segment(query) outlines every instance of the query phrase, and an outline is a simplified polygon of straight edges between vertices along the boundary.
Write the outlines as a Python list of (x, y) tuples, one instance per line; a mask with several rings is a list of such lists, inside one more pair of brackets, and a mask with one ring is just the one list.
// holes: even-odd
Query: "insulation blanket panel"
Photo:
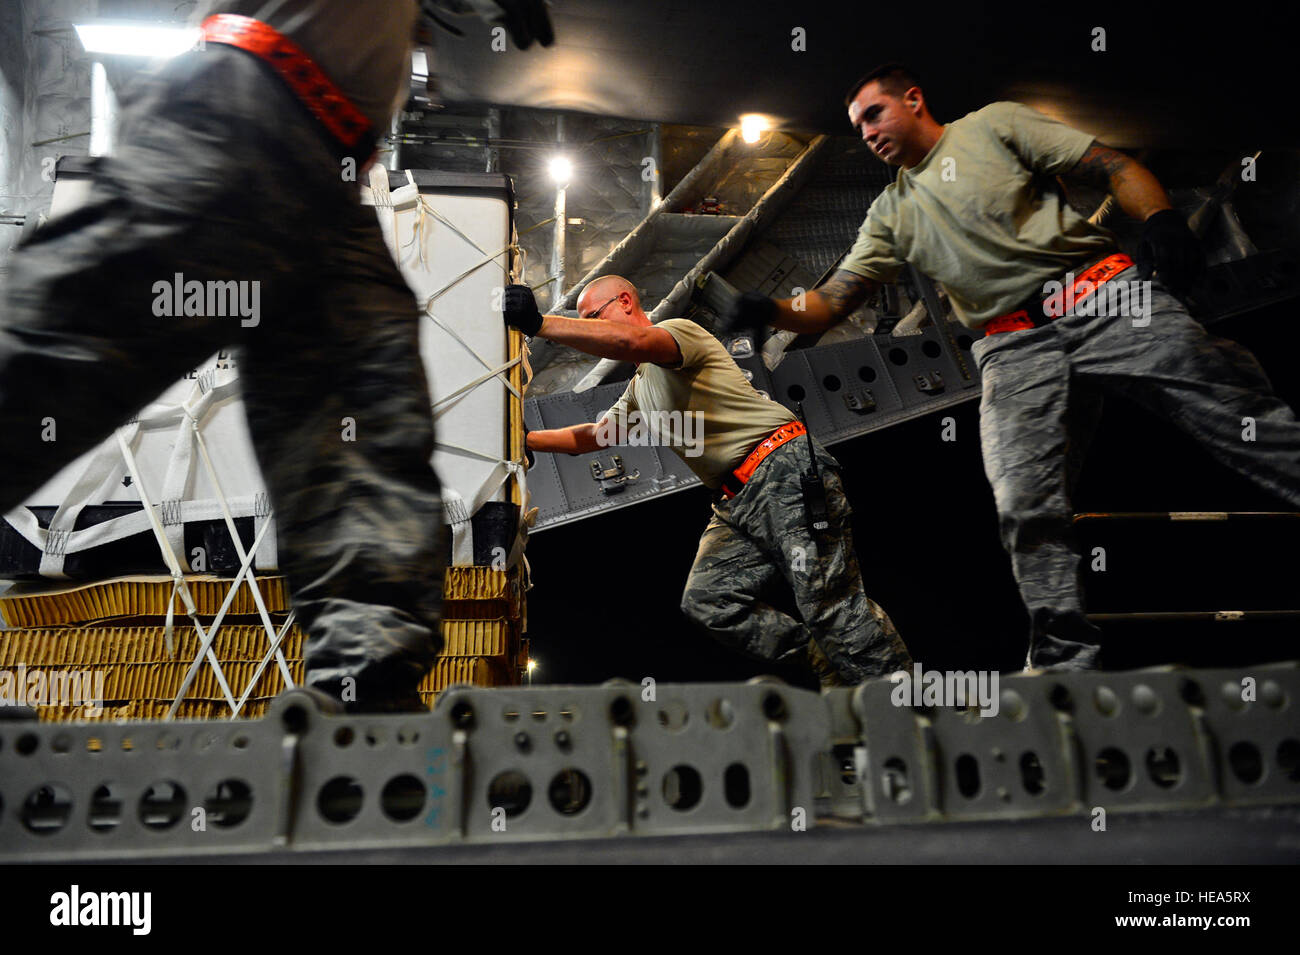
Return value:
[(509, 183), (504, 176), (415, 171), (388, 174), (392, 187), (386, 204), (380, 190), (368, 190), (362, 201), (375, 203), (388, 246), (422, 309), (421, 352), (433, 395), (437, 446), (433, 464), (442, 481), (471, 505), (508, 500), (504, 464), (508, 451), (506, 370), (478, 384), (473, 383), (508, 363), (508, 342), (500, 311), (500, 291), (508, 281), (512, 227)]

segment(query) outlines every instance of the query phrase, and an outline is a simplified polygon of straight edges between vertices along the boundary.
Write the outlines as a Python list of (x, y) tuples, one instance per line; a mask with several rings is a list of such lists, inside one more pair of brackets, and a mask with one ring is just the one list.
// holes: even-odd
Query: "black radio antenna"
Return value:
[(811, 432), (807, 426), (803, 411), (802, 402), (800, 401), (796, 403), (796, 409), (800, 422), (804, 425), (813, 476), (815, 478), (819, 476), (815, 452), (812, 442)]

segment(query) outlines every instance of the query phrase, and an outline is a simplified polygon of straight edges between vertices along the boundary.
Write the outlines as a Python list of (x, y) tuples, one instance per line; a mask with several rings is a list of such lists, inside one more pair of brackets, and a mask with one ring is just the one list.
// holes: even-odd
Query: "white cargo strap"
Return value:
[[(241, 564), (248, 562), (249, 556), (245, 551), (229, 509), (197, 420), (191, 417), (189, 424), (203, 463), (221, 506), (227, 530)], [(274, 648), (278, 646), (275, 630), (254, 576), (250, 574), (246, 579), (268, 639), (268, 644)], [(287, 689), (294, 686), (287, 663), (283, 655), (276, 650), (275, 655)], [(238, 589), (239, 584), (237, 580), (232, 586), (232, 591)], [(251, 691), (251, 685), (245, 692)]]
[[(272, 642), (270, 647), (261, 660), (239, 700), (230, 719), (235, 719), (258, 683), (273, 655), (283, 660), (281, 645), (284, 638), (289, 631), (295, 620), (295, 611), (291, 610)], [(293, 684), (286, 675), (286, 688), (291, 688)]]
[[(169, 600), (165, 631), (165, 639), (169, 655), (173, 654), (172, 628), (174, 597), (179, 592), (192, 623), (203, 641), (203, 645), (220, 687), (233, 711), (235, 701), (215, 653), (211, 651), (211, 641), (220, 622), (216, 621), (210, 631), (206, 634), (198, 617), (197, 609), (176, 558), (169, 545), (147, 493), (133, 455), (121, 433), (117, 432), (116, 436), (128, 468), (140, 491), (144, 512), (148, 515), (157, 540), (173, 577), (173, 600)], [(194, 671), (204, 654), (202, 650), (195, 661)]]
[[(424, 196), (419, 194), (417, 186), (416, 202), (419, 212), (413, 232), (412, 239), (408, 245), (415, 245), (421, 265), (428, 267), (424, 251), (425, 239), (428, 229), (424, 221), (425, 216), (427, 215), (446, 225), (449, 229), (481, 254), (486, 255), (486, 251), (469, 236), (435, 208)], [(410, 185), (415, 186), (414, 179), (408, 170), (407, 174)]]
[(485, 257), (477, 263), (462, 272), (455, 278), (430, 295), (426, 301), (426, 309), (436, 300), (466, 278), (483, 267), (492, 263), (500, 256), (515, 250), (517, 246), (512, 243)]
[[(254, 555), (254, 569), (279, 568), (277, 534), (273, 531), (264, 536)], [(273, 522), (274, 516), (267, 492), (260, 492), (254, 496), (253, 511), (253, 530), (256, 538), (264, 525)], [(231, 508), (236, 517), (241, 516)]]
[(459, 493), (451, 487), (444, 487), (442, 491), (444, 523), (450, 526), (452, 533), (452, 555), (451, 562), (453, 566), (473, 565), (474, 552), (472, 522), (473, 513)]
[(498, 378), (510, 393), (516, 398), (522, 400), (522, 396), (503, 374), (511, 368), (522, 363), (522, 356), (509, 360), (503, 364), (494, 367), (480, 355), (458, 334), (434, 315), (430, 307), (426, 307), (426, 315), (441, 329), (446, 332), (471, 354), (488, 371), (484, 374), (443, 397), (432, 405), (435, 411), (453, 399), (473, 389), (491, 378)]
[[(388, 169), (376, 163), (369, 171), (369, 197), (377, 212), (382, 213), (377, 216), (386, 242), (390, 248), (397, 248), (396, 221), (397, 208), (414, 207), (415, 201), (419, 196), (418, 188), (411, 182), (395, 191), (390, 191), (388, 181)], [(408, 181), (411, 178), (408, 171)]]
[[(510, 478), (514, 478), (520, 490), (519, 499), (527, 503), (526, 470), (520, 462), (499, 459), (481, 452), (453, 445), (439, 445), (448, 449), (496, 463), (492, 475), (479, 489), (474, 498), (467, 503), (457, 491), (444, 487), (444, 522), (451, 526), (453, 537), (452, 565), (463, 566), (472, 565), (474, 553), (471, 518)], [(515, 565), (522, 543), (522, 534), (518, 533), (506, 563), (507, 567)], [(518, 530), (522, 531), (525, 505), (520, 508), (521, 518)]]
[[(254, 544), (238, 570), (209, 630), (205, 634), (199, 626), (201, 644), (199, 650), (187, 671), (181, 686), (164, 719), (168, 720), (173, 719), (205, 656), (213, 665), (224, 688), (224, 678), (211, 647), (213, 641), (242, 580), (249, 574), (252, 554), (256, 552), (260, 539), (255, 539)], [(232, 713), (236, 711), (236, 704), (231, 693), (226, 689)], [(266, 533), (271, 524), (267, 523), (258, 534)]]
[[(112, 467), (118, 458), (118, 450), (111, 444), (106, 442), (97, 450), (69, 493), (49, 521), (48, 528), (41, 528), (36, 518), (28, 508), (21, 506), (5, 517), (11, 525), (31, 544), (41, 550), (40, 575), (52, 577), (65, 577), (63, 567), (66, 554), (77, 550), (76, 543), (71, 540), (72, 530), (84, 507), (94, 499), (104, 499), (99, 492), (113, 475)], [(124, 427), (133, 439), (139, 425), (132, 423)]]
[(443, 413), (443, 406), (457, 397), (474, 389), (486, 381), (495, 378), (503, 381), (508, 391), (517, 397), (521, 397), (518, 391), (501, 375), (512, 367), (521, 363), (520, 358), (515, 358), (495, 368), (490, 368), (487, 372), (460, 387), (431, 405), (435, 419)]

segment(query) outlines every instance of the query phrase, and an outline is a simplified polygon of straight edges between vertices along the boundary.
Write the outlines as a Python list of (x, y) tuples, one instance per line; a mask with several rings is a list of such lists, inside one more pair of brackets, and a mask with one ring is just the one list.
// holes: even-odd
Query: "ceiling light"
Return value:
[(550, 176), (558, 185), (566, 185), (572, 176), (572, 165), (569, 159), (563, 156), (557, 156), (550, 161), (549, 168)]
[(763, 116), (756, 114), (748, 114), (741, 117), (741, 133), (744, 141), (751, 144), (756, 143), (763, 132), (769, 128), (768, 120)]
[(167, 25), (112, 23), (75, 25), (75, 29), (87, 53), (106, 55), (117, 55), (151, 57), (157, 58), (175, 56), (195, 47), (199, 39), (199, 29)]

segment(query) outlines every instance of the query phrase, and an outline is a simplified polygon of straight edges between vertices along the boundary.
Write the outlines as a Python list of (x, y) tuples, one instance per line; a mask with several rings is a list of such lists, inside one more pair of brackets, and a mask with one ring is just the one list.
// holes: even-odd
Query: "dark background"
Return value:
[[(998, 537), (995, 510), (979, 452), (978, 400), (830, 447), (841, 461), (867, 593), (889, 612), (918, 662), (932, 669), (1020, 668), (1024, 659), (1029, 624)], [(806, 675), (748, 660), (722, 647), (683, 618), (677, 604), (708, 514), (708, 491), (698, 488), (538, 533), (527, 545), (534, 584), (527, 610), (537, 683), (593, 683), (616, 677), (684, 682), (745, 679), (766, 672), (809, 685)], [(1300, 564), (1295, 551), (1295, 523), (1265, 525), (1167, 524), (1094, 525), (1080, 539), (1108, 551), (1105, 574), (1086, 573), (1090, 612), (1300, 608)], [(1075, 511), (1287, 510), (1283, 502), (1221, 465), (1173, 426), (1126, 401), (1109, 399), (1075, 498)], [(1119, 623), (1105, 626), (1105, 666), (1125, 668), (1176, 662), (1199, 666), (1236, 665), (1297, 657), (1297, 624), (1239, 622), (1211, 624)], [(1213, 333), (1239, 341), (1256, 353), (1285, 401), (1300, 408), (1300, 376), (1296, 372), (1296, 303), (1291, 301), (1217, 323)], [(940, 441), (941, 417), (957, 420), (957, 442)]]
[[(1189, 6), (1145, 0), (1115, 4), (1053, 4), (1040, 2), (884, 3), (767, 0), (555, 0), (550, 9), (556, 36), (554, 47), (484, 55), (489, 27), (466, 17), (463, 40), (439, 35), (435, 55), (440, 95), (457, 104), (490, 103), (584, 112), (659, 122), (731, 127), (745, 111), (769, 114), (779, 128), (848, 134), (842, 97), (848, 85), (874, 65), (900, 59), (918, 72), (936, 117), (945, 122), (1000, 98), (1026, 102), (1117, 147), (1260, 149), (1298, 145), (1292, 100), (1295, 87), (1294, 12), (1281, 4)], [(792, 50), (792, 29), (804, 29), (805, 50)], [(1094, 51), (1094, 29), (1105, 30), (1105, 52)]]

